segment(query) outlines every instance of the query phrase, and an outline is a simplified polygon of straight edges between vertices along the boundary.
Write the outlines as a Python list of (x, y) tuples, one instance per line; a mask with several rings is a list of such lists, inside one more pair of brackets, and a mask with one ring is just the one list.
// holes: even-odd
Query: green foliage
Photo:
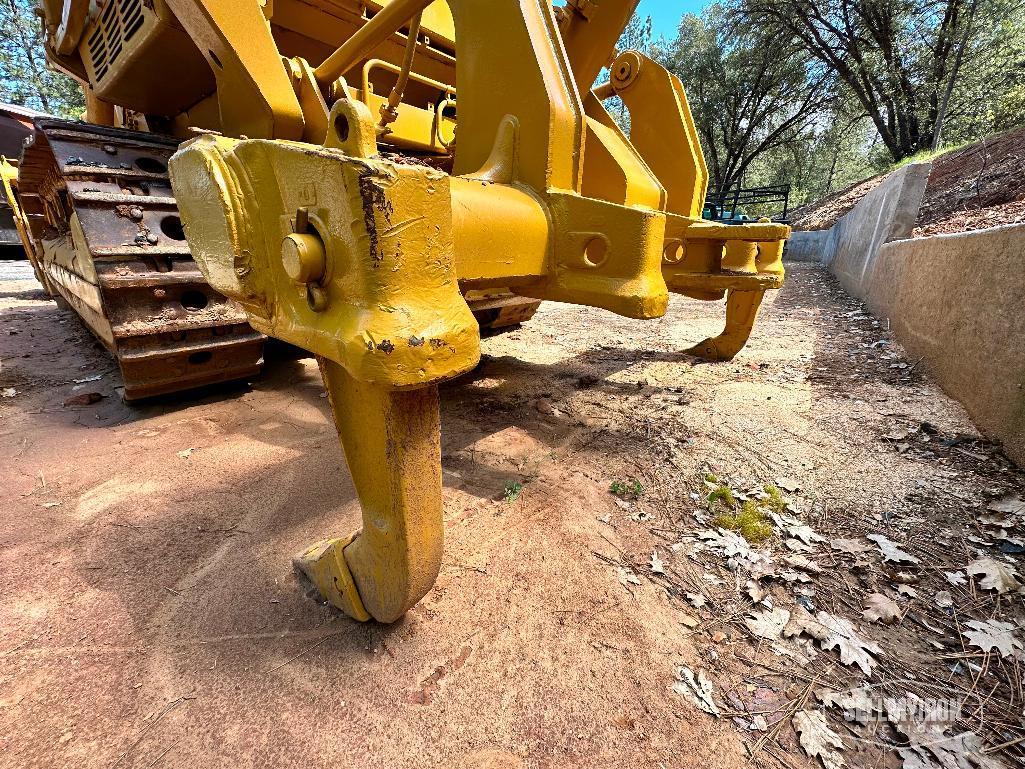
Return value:
[(618, 497), (625, 500), (634, 500), (643, 495), (643, 487), (637, 479), (631, 478), (625, 481), (615, 480), (610, 484), (609, 492)]
[(817, 65), (796, 38), (761, 26), (742, 23), (737, 7), (726, 2), (709, 5), (700, 16), (688, 13), (681, 20), (676, 38), (659, 51), (658, 59), (684, 83), (709, 170), (710, 186), (722, 190), (739, 183), (759, 157), (808, 140), (814, 133), (816, 116), (831, 98), (832, 73)]
[(845, 97), (856, 103), (860, 112), (868, 117), (891, 162), (938, 147), (944, 139), (958, 141), (979, 137), (992, 130), (997, 113), (993, 108), (1020, 82), (1021, 62), (1020, 20), (1023, 0), (788, 0), (737, 0), (747, 21), (799, 39), (807, 52), (836, 75)]
[(737, 502), (729, 486), (721, 485), (708, 494), (707, 500), (710, 510), (714, 509), (715, 505), (719, 503), (725, 504), (732, 508), (737, 506)]
[(1022, 124), (1025, 119), (1025, 11), (1025, 3), (1020, 0), (985, 0), (979, 7), (980, 23), (974, 28), (973, 37), (965, 56), (966, 60), (951, 96), (951, 101), (943, 131), (944, 147), (974, 142), (988, 135), (1001, 132)]
[[(791, 208), (818, 199), (864, 178), (887, 171), (906, 159), (932, 152), (935, 140), (948, 149), (1025, 123), (1025, 0), (780, 0), (721, 0), (696, 15), (684, 15), (673, 40), (653, 39), (648, 21), (635, 16), (617, 47), (642, 49), (681, 78), (696, 122), (713, 187), (739, 182), (744, 187), (791, 184)], [(605, 103), (626, 131), (630, 120), (617, 98)], [(818, 26), (817, 34), (834, 45), (821, 46), (805, 21)], [(940, 120), (941, 105), (949, 85), (949, 100)], [(778, 211), (758, 210), (751, 215), (772, 215)]]
[(791, 184), (790, 205), (794, 207), (816, 200), (877, 172), (879, 168), (873, 153), (873, 130), (869, 121), (856, 111), (854, 106), (837, 97), (829, 110), (818, 116), (816, 128), (811, 136), (758, 158), (751, 166), (745, 178), (746, 186), (760, 186), (774, 184)]
[(768, 513), (783, 513), (787, 503), (776, 486), (766, 485), (763, 488), (767, 498), (761, 500), (749, 499), (740, 503), (729, 486), (720, 482), (712, 475), (707, 475), (705, 481), (720, 484), (707, 495), (708, 510), (714, 514), (712, 521), (715, 526), (735, 531), (752, 543), (763, 542), (772, 536), (773, 529), (768, 519)]
[(523, 483), (516, 481), (509, 481), (505, 484), (504, 491), (504, 501), (510, 503), (515, 501), (521, 493), (523, 489)]
[(34, 15), (35, 2), (31, 0), (0, 0), (0, 63), (0, 101), (27, 107), (62, 117), (78, 118), (85, 109), (84, 96), (78, 83), (71, 77), (48, 68), (43, 47), (43, 35), (41, 23)]
[(775, 514), (782, 514), (785, 510), (787, 503), (778, 488), (773, 485), (765, 485), (763, 488), (769, 498), (761, 503)]
[(737, 509), (732, 509), (720, 512), (714, 517), (713, 524), (719, 527), (735, 531), (751, 543), (760, 543), (772, 536), (772, 527), (767, 518), (767, 514), (762, 510), (754, 500), (747, 500)]

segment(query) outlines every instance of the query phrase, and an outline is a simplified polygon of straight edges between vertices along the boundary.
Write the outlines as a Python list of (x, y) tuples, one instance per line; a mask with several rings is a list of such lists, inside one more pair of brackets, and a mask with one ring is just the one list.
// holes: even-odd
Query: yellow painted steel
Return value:
[(263, 3), (226, 0), (164, 0), (209, 63), (216, 79), (221, 130), (231, 134), (287, 139), (298, 139), (303, 137), (303, 114), (262, 8)]
[(26, 256), (32, 266), (36, 279), (52, 294), (44, 272), (41, 268), (29, 230), (28, 222), (23, 209), (17, 195), (18, 179), (18, 166), (5, 156), (0, 155), (0, 184), (3, 188), (4, 197), (11, 210), (13, 219)]
[[(158, 0), (148, 14), (171, 12), (194, 46), (182, 52), (183, 61), (206, 63), (211, 71), (197, 81), (189, 108), (167, 104), (168, 125), (188, 140), (171, 159), (170, 174), (191, 252), (212, 287), (243, 304), (254, 328), (317, 354), (363, 515), (361, 531), (312, 545), (296, 559), (297, 569), (323, 598), (357, 620), (394, 621), (427, 592), (437, 575), (443, 551), (438, 384), (473, 368), (480, 356), (480, 331), (464, 297), (501, 289), (526, 297), (587, 305), (641, 320), (662, 316), (671, 291), (702, 300), (727, 299), (724, 333), (695, 345), (690, 352), (716, 361), (734, 357), (747, 341), (765, 291), (783, 284), (781, 253), (789, 228), (769, 221), (729, 227), (700, 220), (708, 175), (682, 83), (642, 53), (613, 49), (638, 0), (573, 0), (555, 10), (548, 0), (329, 0)], [(47, 39), (50, 59), (69, 72), (83, 73), (89, 51), (71, 54), (68, 40), (93, 34), (76, 16), (68, 29)], [(135, 61), (164, 61), (179, 39), (148, 25), (128, 46)], [(122, 93), (116, 120), (126, 118), (139, 100), (121, 83), (104, 82), (105, 99)], [(601, 102), (618, 94), (632, 117), (628, 137)], [(609, 66), (610, 82), (591, 90), (601, 67)]]
[(364, 527), (356, 535), (318, 543), (296, 558), (295, 564), (325, 598), (356, 619), (391, 622), (399, 618), (432, 588), (440, 568), (443, 546), (441, 455), (437, 388), (433, 386), (406, 391), (391, 391), (356, 379), (335, 362), (321, 358), (320, 363), (339, 434), (362, 509)]

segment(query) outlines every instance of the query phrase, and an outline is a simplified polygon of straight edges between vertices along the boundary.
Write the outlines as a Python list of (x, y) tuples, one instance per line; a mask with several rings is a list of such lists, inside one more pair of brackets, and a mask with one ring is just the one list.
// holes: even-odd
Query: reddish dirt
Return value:
[(962, 232), (1025, 221), (1025, 126), (956, 151), (945, 154), (933, 161), (926, 193), (914, 233), (916, 237), (944, 233)]
[[(705, 473), (762, 484), (787, 475), (801, 487), (793, 498), (808, 522), (827, 537), (885, 530), (924, 558), (939, 529), (966, 527), (991, 496), (1021, 488), (1021, 474), (976, 432), (964, 413), (885, 337), (879, 322), (863, 314), (820, 267), (795, 266), (783, 291), (770, 293), (751, 343), (733, 363), (705, 364), (679, 352), (722, 327), (722, 305), (674, 299), (665, 319), (636, 322), (596, 310), (549, 303), (522, 329), (486, 340), (479, 369), (442, 389), (446, 549), (439, 582), (423, 601), (394, 626), (353, 623), (302, 597), (289, 568), (290, 557), (315, 539), (354, 530), (360, 514), (313, 363), (270, 356), (265, 377), (245, 387), (129, 408), (115, 398), (115, 368), (71, 314), (59, 311), (30, 280), (0, 280), (0, 386), (16, 392), (0, 400), (0, 567), (6, 592), (0, 606), (0, 767), (306, 767), (317, 766), (527, 769), (546, 767), (811, 767), (786, 720), (771, 738), (736, 728), (729, 709), (771, 702), (778, 720), (809, 697), (808, 680), (829, 681), (848, 672), (827, 652), (798, 667), (745, 634), (742, 618), (751, 606), (725, 565), (707, 566), (670, 546), (695, 533)], [(716, 721), (673, 692), (674, 670), (681, 664), (708, 670), (725, 717)], [(919, 663), (936, 655), (936, 637), (896, 641), (884, 627), (863, 628), (884, 647), (885, 659)], [(838, 613), (849, 602), (857, 622), (865, 587), (834, 559), (829, 578), (851, 582), (815, 598)], [(609, 492), (610, 482), (633, 477), (643, 483), (643, 498), (628, 510)], [(894, 751), (862, 753), (850, 745), (850, 766), (896, 767)], [(995, 611), (986, 596), (969, 597), (962, 587), (955, 595), (974, 616)], [(898, 446), (884, 436), (925, 422), (931, 431)], [(67, 397), (94, 390), (107, 397), (94, 405), (64, 407)], [(915, 686), (903, 672), (883, 666), (878, 678)], [(941, 565), (931, 561), (921, 591), (935, 590)], [(708, 606), (696, 612), (684, 592), (707, 595)], [(655, 550), (667, 565), (663, 576), (648, 567)], [(987, 677), (969, 702), (993, 697)], [(514, 501), (503, 492), (514, 481), (524, 485)], [(794, 601), (784, 586), (776, 586), (777, 601)], [(975, 672), (954, 679), (967, 688)], [(964, 650), (954, 637), (941, 648)]]
[[(917, 237), (948, 233), (955, 233), (1025, 222), (1025, 126), (963, 148), (943, 154), (933, 160), (928, 184), (913, 234)], [(862, 197), (881, 182), (885, 176), (880, 175), (856, 183), (841, 191), (808, 205), (795, 209), (792, 216), (794, 230), (826, 230), (856, 205)]]
[(880, 184), (884, 178), (882, 174), (852, 184), (844, 189), (812, 203), (794, 209), (791, 213), (791, 226), (798, 231), (813, 231), (829, 229), (840, 218), (845, 215), (870, 191)]

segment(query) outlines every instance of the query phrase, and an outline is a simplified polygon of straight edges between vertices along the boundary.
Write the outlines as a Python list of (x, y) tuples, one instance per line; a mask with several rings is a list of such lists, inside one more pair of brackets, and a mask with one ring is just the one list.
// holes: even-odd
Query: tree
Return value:
[(689, 13), (682, 19), (676, 39), (660, 55), (663, 64), (682, 80), (690, 103), (714, 188), (725, 190), (740, 183), (745, 173), (758, 158), (806, 139), (813, 135), (817, 117), (832, 98), (831, 73), (808, 54), (801, 41), (790, 35), (781, 36), (756, 25), (738, 23), (736, 9), (715, 3), (698, 16)]
[(828, 67), (849, 88), (873, 124), (894, 162), (940, 145), (944, 124), (951, 112), (951, 96), (969, 62), (981, 54), (974, 44), (982, 25), (977, 22), (980, 8), (987, 0), (747, 0), (747, 20), (797, 38), (808, 53)]
[(745, 185), (752, 186), (783, 184), (791, 185), (790, 204), (794, 207), (827, 195), (875, 172), (871, 149), (875, 132), (863, 113), (846, 99), (838, 99), (829, 109), (817, 117), (814, 130), (800, 140), (760, 156), (751, 165), (745, 177)]
[(48, 68), (43, 47), (43, 32), (41, 22), (35, 17), (33, 0), (0, 0), (0, 29), (4, 30), (0, 38), (0, 101), (28, 107), (63, 117), (79, 117), (84, 110), (84, 96), (78, 83), (71, 78)]
[(990, 133), (1002, 131), (1021, 124), (1025, 118), (1025, 21), (1023, 15), (1025, 4), (1022, 0), (980, 0), (971, 40), (964, 53), (965, 59), (951, 93), (942, 129), (942, 140), (951, 144), (975, 140)]

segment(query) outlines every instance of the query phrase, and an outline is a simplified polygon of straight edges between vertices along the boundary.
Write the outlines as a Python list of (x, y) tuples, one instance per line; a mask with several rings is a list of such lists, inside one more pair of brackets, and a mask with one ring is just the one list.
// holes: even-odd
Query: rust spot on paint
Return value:
[(358, 184), (366, 229), (368, 234), (372, 266), (376, 269), (384, 258), (380, 250), (379, 237), (375, 212), (380, 211), (387, 220), (391, 216), (393, 208), (384, 190), (375, 180), (375, 172), (368, 168), (360, 172), (358, 179)]

